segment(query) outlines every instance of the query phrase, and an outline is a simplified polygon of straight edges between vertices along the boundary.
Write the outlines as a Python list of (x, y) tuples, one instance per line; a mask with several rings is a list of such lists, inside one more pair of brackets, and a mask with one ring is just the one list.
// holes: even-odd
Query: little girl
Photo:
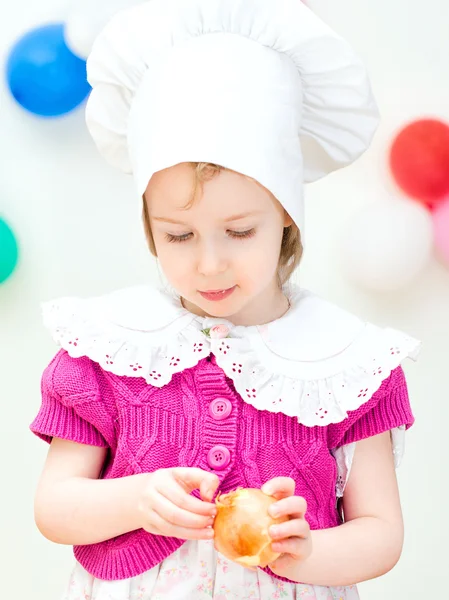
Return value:
[[(404, 431), (414, 423), (401, 362), (417, 353), (418, 342), (395, 330), (378, 328), (287, 282), (301, 259), (303, 226), (303, 185), (353, 162), (369, 145), (379, 118), (364, 68), (345, 42), (298, 0), (153, 0), (116, 15), (97, 39), (88, 62), (88, 76), (93, 89), (87, 108), (87, 125), (103, 156), (136, 178), (150, 250), (158, 259), (171, 291), (143, 285), (88, 299), (64, 298), (44, 305), (44, 319), (60, 349), (42, 375), (42, 406), (30, 429), (51, 445), (35, 500), (36, 523), (44, 536), (57, 543), (74, 545), (76, 564), (63, 600), (141, 600), (262, 599), (356, 600), (356, 583), (387, 573), (399, 559), (403, 541), (403, 526), (395, 470), (402, 452)], [(258, 488), (276, 499), (270, 514), (289, 518), (271, 529), (272, 550), (280, 556), (265, 568), (248, 569), (216, 552), (214, 538), (215, 496), (240, 487)]]

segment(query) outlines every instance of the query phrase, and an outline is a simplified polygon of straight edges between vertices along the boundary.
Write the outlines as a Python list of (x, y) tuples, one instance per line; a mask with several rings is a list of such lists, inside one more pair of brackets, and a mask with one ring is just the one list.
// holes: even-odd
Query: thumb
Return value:
[(175, 478), (190, 492), (196, 489), (199, 489), (203, 500), (211, 502), (214, 495), (219, 485), (219, 479), (217, 475), (201, 469), (191, 467), (193, 468), (174, 468), (173, 470)]
[(291, 562), (291, 557), (285, 554), (283, 554), (273, 562), (268, 565), (268, 567), (273, 573), (277, 575), (284, 576), (286, 569), (290, 566)]

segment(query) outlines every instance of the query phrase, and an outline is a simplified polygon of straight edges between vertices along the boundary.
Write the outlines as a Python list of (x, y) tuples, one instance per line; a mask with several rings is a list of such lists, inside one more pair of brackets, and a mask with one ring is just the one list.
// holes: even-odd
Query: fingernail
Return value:
[(279, 534), (279, 528), (276, 526), (272, 526), (271, 528), (270, 526), (269, 533), (272, 538), (273, 538), (277, 537)]
[(273, 551), (276, 552), (281, 552), (282, 550), (282, 544), (280, 543), (273, 543), (271, 546)]

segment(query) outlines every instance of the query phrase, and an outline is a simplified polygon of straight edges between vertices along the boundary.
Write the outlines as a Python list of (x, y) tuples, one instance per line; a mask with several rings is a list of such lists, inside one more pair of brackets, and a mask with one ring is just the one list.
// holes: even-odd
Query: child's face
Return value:
[(254, 324), (271, 319), (267, 311), (276, 311), (275, 304), (283, 298), (277, 283), (277, 269), (284, 227), (291, 225), (291, 219), (270, 192), (253, 180), (231, 171), (223, 171), (203, 184), (203, 195), (199, 186), (197, 196), (190, 208), (185, 208), (191, 198), (194, 182), (193, 167), (183, 163), (156, 173), (151, 180), (145, 194), (153, 237), (160, 264), (169, 282), (183, 298), (185, 307), (197, 314), (232, 318), (236, 324)]

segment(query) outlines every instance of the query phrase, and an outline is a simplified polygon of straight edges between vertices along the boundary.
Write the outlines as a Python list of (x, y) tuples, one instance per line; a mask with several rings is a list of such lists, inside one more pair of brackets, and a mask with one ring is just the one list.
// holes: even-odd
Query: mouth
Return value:
[(217, 290), (199, 291), (200, 295), (204, 298), (208, 300), (215, 301), (219, 301), (224, 299), (228, 297), (233, 293), (237, 286), (233, 286), (233, 287), (225, 289)]

